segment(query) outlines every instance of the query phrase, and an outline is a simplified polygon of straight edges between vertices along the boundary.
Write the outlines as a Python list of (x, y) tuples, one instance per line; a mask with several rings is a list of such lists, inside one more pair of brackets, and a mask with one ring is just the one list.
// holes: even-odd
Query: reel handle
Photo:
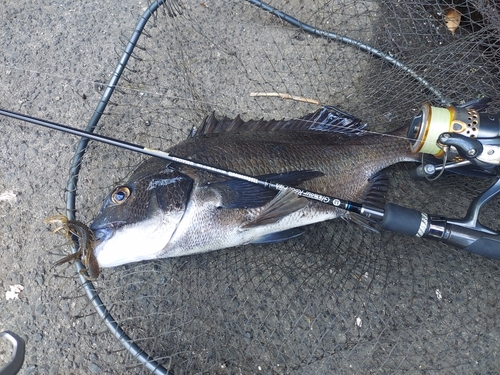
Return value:
[(484, 227), (471, 227), (459, 225), (455, 220), (452, 225), (446, 218), (429, 216), (425, 213), (390, 203), (385, 204), (383, 219), (380, 224), (382, 229), (411, 236), (415, 236), (434, 240), (449, 244), (466, 251), (494, 259), (500, 260), (500, 233), (488, 229)]
[(467, 137), (463, 135), (449, 132), (446, 132), (441, 134), (438, 138), (438, 143), (448, 146), (454, 146), (460, 156), (464, 159), (468, 160), (472, 160), (483, 152), (483, 144), (478, 140), (474, 138)]

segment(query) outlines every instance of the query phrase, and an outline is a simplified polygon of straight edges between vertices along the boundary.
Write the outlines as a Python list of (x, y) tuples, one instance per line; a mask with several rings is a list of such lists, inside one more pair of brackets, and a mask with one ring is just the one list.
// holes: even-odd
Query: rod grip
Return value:
[(452, 224), (448, 224), (446, 228), (446, 236), (440, 241), (455, 246), (468, 252), (480, 255), (489, 258), (500, 260), (500, 235), (495, 235), (482, 232), (471, 228), (467, 228)]
[(463, 250), (483, 256), (489, 258), (493, 259), (500, 260), (500, 242), (498, 239), (486, 238), (481, 238), (476, 241), (472, 244), (465, 248)]
[(422, 220), (422, 213), (418, 211), (387, 202), (384, 208), (384, 217), (380, 224), (381, 228), (385, 230), (411, 236), (416, 236), (420, 228)]
[(500, 260), (500, 234), (495, 234), (487, 233), (478, 229), (450, 223), (445, 218), (431, 217), (418, 211), (390, 203), (386, 203), (384, 210), (384, 217), (380, 224), (381, 228), (385, 230), (411, 236), (416, 236), (442, 242), (456, 247), (463, 250), (489, 258)]

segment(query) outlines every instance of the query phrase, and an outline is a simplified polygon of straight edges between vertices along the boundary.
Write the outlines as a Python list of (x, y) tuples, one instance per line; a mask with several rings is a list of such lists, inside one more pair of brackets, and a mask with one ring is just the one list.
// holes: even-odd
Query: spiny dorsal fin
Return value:
[(207, 135), (232, 132), (253, 131), (315, 131), (346, 134), (359, 134), (366, 125), (361, 123), (361, 120), (332, 106), (325, 106), (315, 112), (300, 118), (296, 118), (288, 120), (266, 120), (262, 119), (258, 120), (243, 121), (239, 115), (235, 119), (224, 118), (220, 120), (216, 118), (214, 113), (207, 117), (198, 130), (193, 129), (190, 136), (195, 137)]

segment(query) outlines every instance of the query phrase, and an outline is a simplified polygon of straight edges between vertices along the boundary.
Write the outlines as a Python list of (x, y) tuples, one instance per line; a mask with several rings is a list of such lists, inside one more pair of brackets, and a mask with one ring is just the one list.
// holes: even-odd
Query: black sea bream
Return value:
[[(268, 243), (281, 241), (300, 235), (302, 226), (339, 217), (357, 218), (339, 209), (301, 198), (290, 192), (277, 192), (246, 182), (227, 178), (156, 158), (151, 158), (140, 165), (127, 182), (115, 188), (105, 201), (103, 207), (91, 226), (99, 243), (94, 251), (99, 266), (105, 268), (142, 260), (172, 257), (205, 252), (252, 243)], [(386, 135), (365, 133), (359, 120), (332, 107), (326, 107), (304, 117), (287, 121), (255, 121), (243, 122), (240, 118), (217, 120), (213, 115), (208, 117), (197, 133), (167, 151), (173, 155), (258, 177), (263, 179), (355, 201), (379, 204), (386, 189), (386, 179), (378, 172), (397, 162), (418, 160), (410, 151), (409, 142), (396, 132)]]

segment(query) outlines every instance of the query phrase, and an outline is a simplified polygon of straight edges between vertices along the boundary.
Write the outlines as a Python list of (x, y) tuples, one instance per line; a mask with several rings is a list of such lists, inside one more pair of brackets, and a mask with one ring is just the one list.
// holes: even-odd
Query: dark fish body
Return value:
[[(346, 215), (344, 211), (285, 192), (278, 193), (247, 182), (233, 180), (160, 159), (151, 158), (139, 166), (127, 183), (116, 188), (110, 195), (92, 226), (101, 242), (94, 251), (100, 267), (108, 267), (140, 260), (171, 257), (210, 251), (250, 243), (265, 243), (281, 241), (299, 235), (301, 226)], [(268, 180), (354, 201), (368, 201), (373, 204), (380, 203), (386, 190), (385, 181), (379, 174), (382, 169), (401, 161), (416, 161), (416, 156), (411, 154), (408, 141), (393, 134), (370, 134), (361, 130), (360, 121), (329, 106), (305, 117), (288, 121), (257, 121), (243, 122), (240, 118), (218, 121), (213, 115), (207, 119), (198, 133), (168, 150), (170, 154)]]

